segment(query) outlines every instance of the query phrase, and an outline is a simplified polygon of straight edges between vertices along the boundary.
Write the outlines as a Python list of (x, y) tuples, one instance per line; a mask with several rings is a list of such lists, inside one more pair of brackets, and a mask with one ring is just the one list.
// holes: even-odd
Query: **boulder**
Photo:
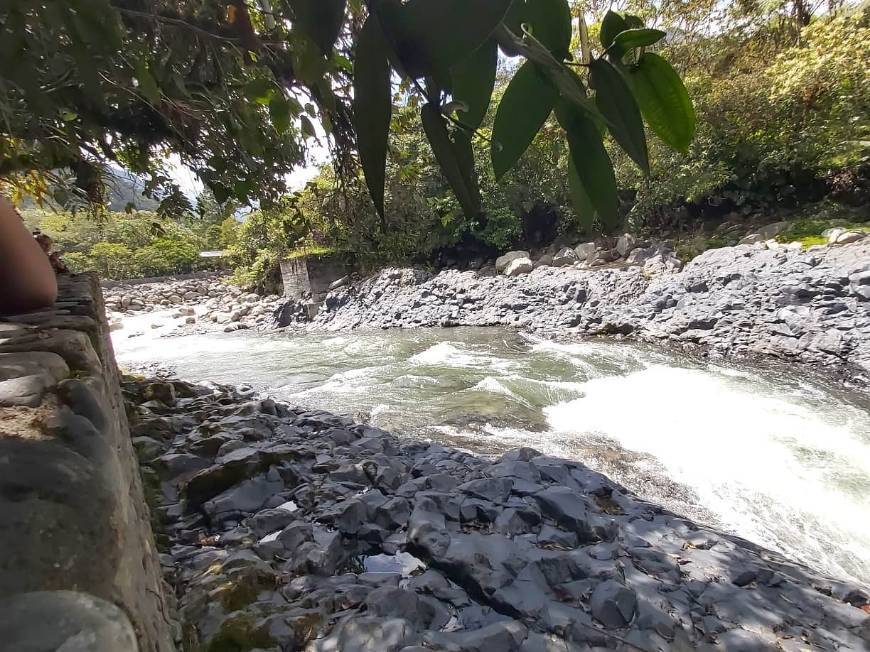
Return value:
[(789, 226), (789, 222), (781, 221), (762, 226), (757, 232), (764, 241), (773, 239), (785, 230)]
[(555, 267), (561, 267), (570, 266), (578, 262), (578, 257), (574, 249), (566, 247), (559, 250), (552, 258), (552, 265)]
[(638, 241), (634, 236), (628, 233), (624, 233), (617, 241), (616, 250), (619, 253), (620, 257), (625, 257), (638, 246)]
[(738, 244), (741, 245), (752, 245), (764, 242), (765, 238), (760, 235), (759, 233), (755, 232), (747, 235), (740, 240)]
[(836, 243), (841, 245), (846, 244), (857, 242), (865, 238), (866, 234), (861, 232), (853, 231), (847, 231), (840, 234), (836, 239)]
[(535, 268), (530, 258), (526, 257), (520, 257), (512, 260), (505, 268), (503, 272), (505, 276), (517, 276), (531, 272)]
[(546, 266), (554, 266), (554, 256), (550, 254), (545, 254), (541, 256), (535, 261), (534, 266), (536, 268)]
[(577, 245), (574, 249), (578, 261), (582, 262), (586, 261), (596, 252), (597, 248), (595, 242), (588, 242)]
[[(505, 271), (509, 264), (513, 261), (519, 259), (531, 259), (528, 251), (511, 251), (497, 258), (496, 263), (496, 269), (497, 273), (501, 273)], [(531, 261), (528, 261), (531, 265)]]

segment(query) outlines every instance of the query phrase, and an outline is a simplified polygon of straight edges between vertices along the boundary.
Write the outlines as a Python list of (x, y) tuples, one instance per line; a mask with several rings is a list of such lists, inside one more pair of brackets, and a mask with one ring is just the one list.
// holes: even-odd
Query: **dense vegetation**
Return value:
[[(805, 222), (821, 225), (808, 206), (825, 199), (825, 213), (837, 218), (842, 205), (866, 207), (870, 190), (870, 9), (867, 4), (781, 0), (721, 3), (704, 0), (523, 0), (438, 3), (448, 23), (426, 21), (432, 0), (414, 0), (403, 7), (397, 0), (264, 0), (253, 4), (232, 0), (109, 0), (73, 4), (66, 13), (50, 2), (16, 0), (0, 9), (0, 114), (0, 191), (17, 199), (30, 196), (41, 204), (27, 219), (53, 236), (75, 268), (96, 267), (109, 276), (163, 274), (197, 267), (192, 251), (227, 248), (242, 283), (266, 282), (280, 256), (296, 253), (350, 250), (369, 263), (464, 258), (548, 242), (564, 232), (573, 236), (626, 228), (705, 241), (703, 226), (720, 217), (755, 216), (798, 209)], [(106, 212), (101, 206), (124, 210), (104, 181), (119, 166), (138, 174), (152, 211)], [(288, 193), (285, 173), (306, 161), (307, 147), (328, 142), (334, 161), (300, 192)], [(164, 165), (172, 151), (208, 186), (203, 201), (191, 201), (173, 182)], [(644, 69), (672, 62), (689, 91), (685, 99), (681, 80)], [(239, 226), (239, 206), (255, 207)]]

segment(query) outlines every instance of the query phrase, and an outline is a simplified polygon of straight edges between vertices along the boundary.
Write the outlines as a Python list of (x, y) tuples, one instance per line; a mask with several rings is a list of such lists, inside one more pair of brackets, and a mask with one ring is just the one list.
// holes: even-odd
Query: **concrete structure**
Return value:
[(297, 300), (308, 296), (316, 302), (321, 302), (333, 282), (349, 274), (353, 267), (350, 257), (345, 254), (329, 254), (322, 256), (307, 256), (284, 260), (280, 264), (285, 297)]
[(0, 648), (7, 650), (75, 650), (125, 652), (140, 652), (168, 652), (174, 649), (170, 623), (173, 613), (167, 602), (137, 460), (133, 448), (100, 292), (95, 277), (87, 274), (60, 279), (60, 299), (52, 309), (0, 319), (0, 515)]

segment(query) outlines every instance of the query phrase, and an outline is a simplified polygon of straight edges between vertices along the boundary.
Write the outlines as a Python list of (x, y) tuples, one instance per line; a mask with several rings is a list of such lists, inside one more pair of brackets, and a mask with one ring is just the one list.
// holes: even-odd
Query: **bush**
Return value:
[(137, 274), (137, 263), (134, 259), (133, 252), (125, 245), (115, 243), (101, 242), (94, 245), (90, 250), (88, 257), (93, 262), (94, 268), (103, 278), (118, 279), (128, 278)]
[(133, 256), (134, 262), (141, 274), (145, 276), (159, 276), (190, 272), (199, 258), (198, 249), (184, 241), (167, 238), (160, 238), (153, 243), (135, 252)]

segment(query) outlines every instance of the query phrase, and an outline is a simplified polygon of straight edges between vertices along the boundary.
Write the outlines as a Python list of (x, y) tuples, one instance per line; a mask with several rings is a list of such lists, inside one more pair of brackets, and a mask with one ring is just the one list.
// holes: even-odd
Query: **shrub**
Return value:
[(134, 258), (133, 253), (126, 245), (107, 242), (100, 242), (91, 247), (88, 256), (93, 263), (94, 268), (105, 278), (117, 279), (128, 278), (136, 274), (137, 270), (137, 262)]

